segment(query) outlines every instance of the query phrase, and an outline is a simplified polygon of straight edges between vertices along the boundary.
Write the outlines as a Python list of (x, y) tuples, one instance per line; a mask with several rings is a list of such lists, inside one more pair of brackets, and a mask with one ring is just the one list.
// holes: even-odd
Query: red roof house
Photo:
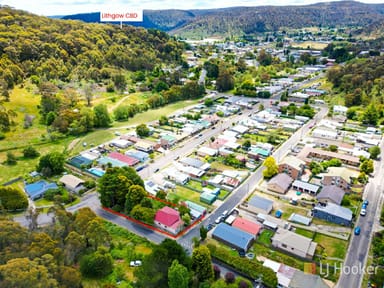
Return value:
[(116, 152), (112, 152), (107, 156), (109, 157), (118, 160), (127, 164), (127, 165), (131, 167), (135, 165), (140, 162), (139, 160), (133, 157), (129, 156)]
[(178, 211), (167, 206), (165, 206), (156, 212), (154, 221), (155, 225), (166, 231), (176, 235), (176, 234), (182, 230), (184, 223), (181, 219)]
[(262, 227), (262, 226), (256, 223), (240, 217), (237, 217), (232, 224), (232, 226), (237, 228), (243, 231), (251, 234), (255, 236), (255, 237), (259, 234)]

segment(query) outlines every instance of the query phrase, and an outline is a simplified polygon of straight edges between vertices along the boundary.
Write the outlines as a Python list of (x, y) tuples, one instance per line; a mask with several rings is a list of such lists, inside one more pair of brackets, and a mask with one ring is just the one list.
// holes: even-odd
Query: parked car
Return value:
[(225, 217), (227, 216), (228, 212), (228, 210), (224, 210), (226, 211), (223, 211), (222, 216)]
[(368, 200), (364, 200), (363, 205), (368, 206), (369, 202)]
[(222, 216), (219, 216), (215, 221), (216, 224), (220, 224), (218, 223), (222, 222), (223, 219)]
[(364, 209), (364, 211), (367, 207), (367, 205), (363, 203), (362, 205), (362, 209)]
[(159, 168), (156, 168), (154, 171), (154, 173), (157, 173), (159, 170)]
[(365, 216), (366, 214), (366, 209), (361, 209), (360, 214), (361, 216)]
[(355, 226), (354, 233), (356, 235), (360, 235), (361, 231), (361, 229), (358, 225), (356, 228)]
[(297, 206), (298, 205), (298, 201), (294, 199), (292, 199), (288, 202), (291, 204)]
[(140, 260), (133, 260), (135, 261), (130, 261), (130, 267), (138, 267), (142, 265), (142, 261)]

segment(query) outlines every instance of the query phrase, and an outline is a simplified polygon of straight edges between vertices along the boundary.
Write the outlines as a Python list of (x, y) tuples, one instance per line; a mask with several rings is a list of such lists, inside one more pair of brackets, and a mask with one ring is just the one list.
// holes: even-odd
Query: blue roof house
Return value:
[(313, 212), (313, 216), (320, 219), (326, 220), (326, 221), (334, 223), (345, 226), (350, 226), (352, 225), (352, 221), (353, 215), (351, 210), (347, 208), (338, 205), (330, 202), (329, 202), (325, 205), (318, 205), (314, 207)]
[(45, 180), (41, 180), (31, 184), (25, 185), (25, 192), (27, 193), (31, 200), (35, 200), (42, 197), (45, 193), (47, 191), (51, 189), (58, 189), (58, 185), (57, 187), (56, 183), (51, 183), (45, 181)]
[(220, 223), (213, 232), (212, 237), (217, 240), (222, 242), (229, 246), (234, 248), (239, 251), (243, 251), (245, 252), (249, 249), (252, 244), (254, 240), (254, 235), (243, 231), (237, 228), (231, 226), (224, 223)]

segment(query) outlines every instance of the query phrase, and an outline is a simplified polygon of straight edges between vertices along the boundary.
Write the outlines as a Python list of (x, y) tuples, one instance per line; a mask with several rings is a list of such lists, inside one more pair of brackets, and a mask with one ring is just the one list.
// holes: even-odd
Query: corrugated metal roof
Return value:
[(263, 210), (267, 212), (265, 213), (269, 213), (272, 209), (273, 205), (273, 201), (259, 196), (255, 195), (248, 201), (248, 204), (255, 207)]
[(251, 242), (253, 241), (254, 237), (253, 235), (243, 231), (239, 229), (228, 225), (224, 223), (220, 223), (215, 229), (213, 232), (212, 236), (221, 239), (226, 242), (240, 249), (247, 250)]

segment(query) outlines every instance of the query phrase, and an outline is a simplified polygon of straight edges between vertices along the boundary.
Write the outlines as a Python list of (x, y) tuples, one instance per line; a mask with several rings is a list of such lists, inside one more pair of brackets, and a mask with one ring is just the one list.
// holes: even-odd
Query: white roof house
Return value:
[(318, 127), (313, 130), (312, 135), (313, 137), (329, 139), (337, 139), (338, 135), (337, 131), (328, 129), (323, 129), (325, 128)]
[(333, 112), (339, 114), (345, 115), (348, 109), (347, 107), (340, 105), (334, 105), (333, 108)]

